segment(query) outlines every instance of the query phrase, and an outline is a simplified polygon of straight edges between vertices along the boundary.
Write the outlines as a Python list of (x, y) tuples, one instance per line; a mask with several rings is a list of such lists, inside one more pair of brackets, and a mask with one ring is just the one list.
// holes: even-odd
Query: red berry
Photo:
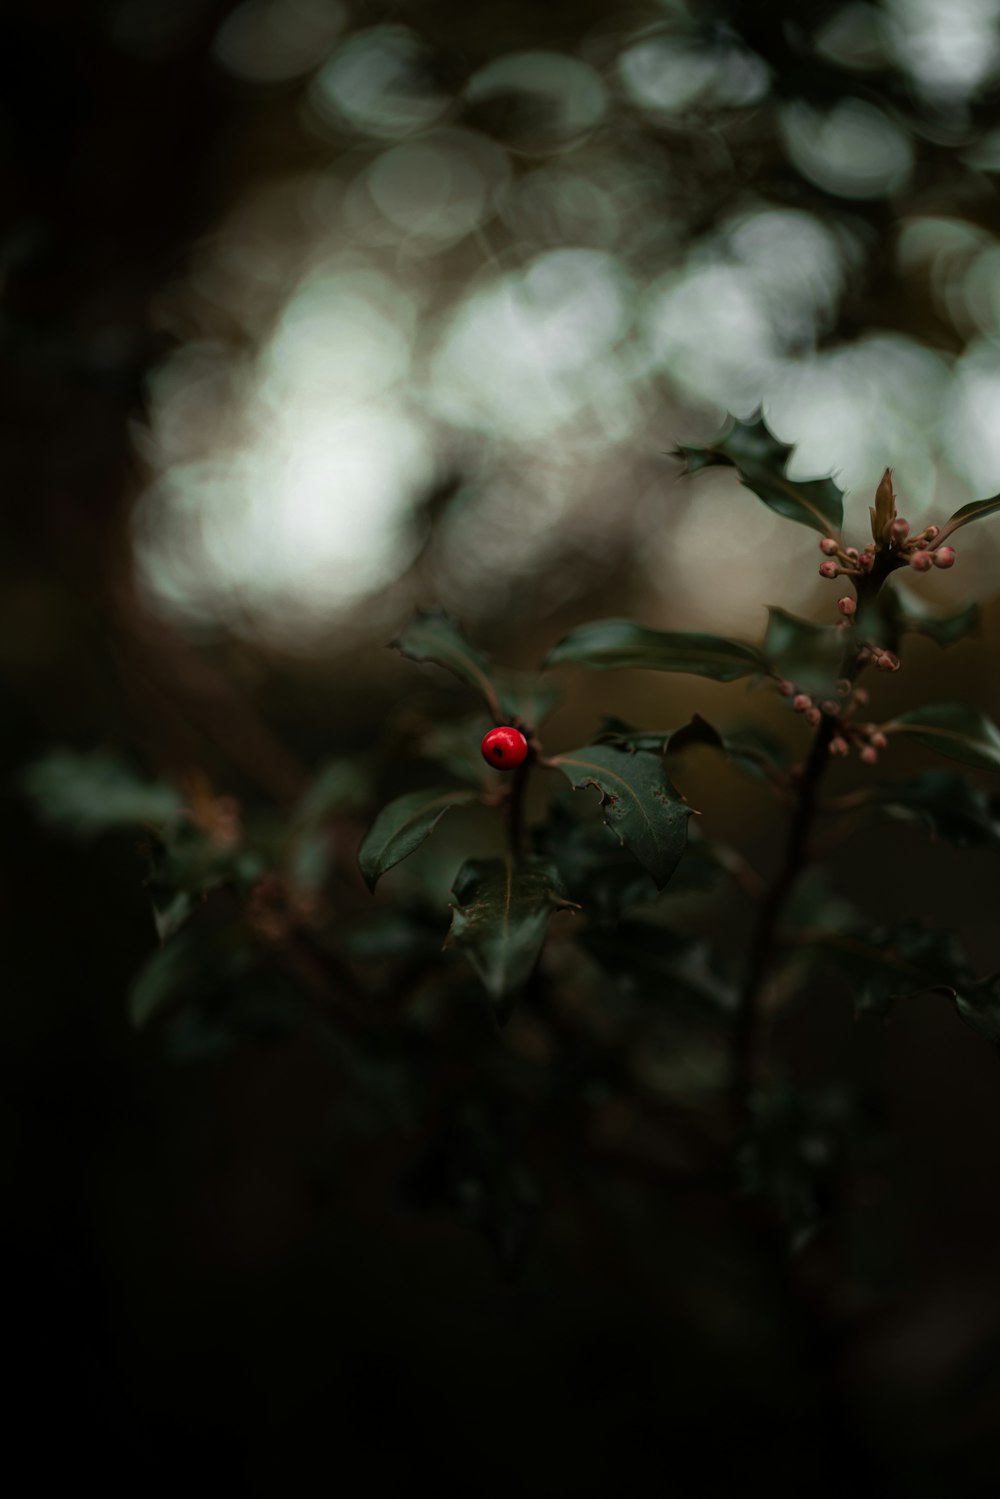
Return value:
[(954, 549), (946, 545), (940, 547), (931, 554), (934, 565), (940, 568), (950, 568), (954, 563), (956, 559), (956, 555)]
[(511, 726), (497, 726), (486, 733), (481, 744), (481, 751), (484, 758), (490, 765), (502, 770), (513, 769), (524, 762), (528, 753), (528, 742), (521, 731)]

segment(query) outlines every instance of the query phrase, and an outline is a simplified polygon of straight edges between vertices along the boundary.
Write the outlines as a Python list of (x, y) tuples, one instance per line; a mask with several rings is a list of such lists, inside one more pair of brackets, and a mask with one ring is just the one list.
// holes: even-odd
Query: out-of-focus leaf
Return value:
[(481, 753), (480, 746), (483, 736), (491, 725), (484, 714), (469, 718), (465, 717), (429, 725), (420, 732), (415, 747), (419, 757), (436, 765), (462, 781), (481, 788), (490, 774)]
[(972, 784), (959, 774), (946, 771), (929, 771), (909, 781), (876, 786), (865, 793), (862, 804), (876, 807), (892, 817), (923, 824), (933, 835), (942, 837), (959, 847), (1000, 847), (1000, 795), (987, 793)]
[(903, 634), (921, 634), (941, 646), (947, 646), (978, 632), (980, 621), (979, 606), (974, 602), (951, 616), (934, 614), (914, 595), (906, 595), (899, 588), (885, 587), (857, 622), (858, 636), (898, 653)]
[(532, 856), (515, 862), (510, 856), (502, 859), (473, 859), (464, 863), (454, 883), (453, 920), (445, 944), (465, 951), (492, 1000), (500, 1006), (528, 979), (539, 957), (552, 911), (569, 905), (562, 892), (556, 869), (546, 861)]
[(761, 416), (757, 415), (748, 422), (734, 420), (712, 444), (704, 446), (678, 446), (673, 455), (685, 461), (688, 474), (712, 466), (730, 466), (735, 468), (742, 483), (779, 515), (806, 525), (827, 535), (838, 536), (843, 523), (843, 493), (830, 477), (806, 481), (790, 479), (785, 471), (792, 447), (781, 442), (770, 432)]
[(797, 946), (812, 949), (845, 971), (855, 985), (855, 1013), (887, 1017), (897, 1002), (922, 993), (939, 993), (952, 1000), (961, 1019), (994, 1045), (1000, 1045), (1000, 995), (997, 990), (1000, 973), (985, 979), (973, 979), (966, 959), (953, 935), (925, 929), (915, 920), (891, 929), (881, 929), (867, 934), (843, 933), (804, 933), (797, 938)]
[(502, 717), (498, 690), (492, 677), (488, 658), (469, 644), (460, 625), (443, 611), (419, 611), (391, 645), (409, 659), (420, 662), (430, 662), (444, 667), (468, 685), (481, 694), (495, 720), (499, 721)]
[(791, 681), (798, 689), (818, 697), (829, 697), (834, 694), (836, 681), (841, 677), (845, 651), (845, 632), (834, 626), (819, 625), (795, 616), (780, 608), (769, 607), (769, 621), (761, 651), (769, 669), (776, 675)]
[(431, 833), (444, 813), (455, 807), (472, 804), (478, 800), (477, 794), (469, 789), (436, 787), (407, 793), (393, 800), (380, 812), (363, 840), (358, 857), (359, 866), (369, 890), (373, 890), (380, 876), (414, 852)]
[(747, 645), (708, 634), (654, 630), (621, 618), (591, 622), (574, 630), (554, 647), (546, 659), (545, 667), (572, 664), (598, 669), (639, 668), (697, 675), (727, 682), (767, 670), (759, 652)]
[(545, 823), (535, 830), (535, 849), (558, 867), (563, 885), (572, 899), (580, 904), (590, 918), (606, 922), (617, 920), (623, 910), (635, 905), (656, 900), (658, 893), (651, 876), (626, 848), (610, 840), (602, 827), (571, 813), (564, 803), (556, 800)]
[(696, 713), (688, 723), (673, 730), (655, 730), (637, 729), (616, 717), (605, 717), (594, 742), (614, 744), (624, 748), (662, 754), (678, 752), (693, 744), (699, 744), (719, 750), (747, 773), (760, 777), (779, 778), (787, 768), (787, 756), (782, 746), (755, 726), (737, 725), (731, 728), (718, 729)]
[(108, 830), (145, 827), (160, 832), (178, 822), (184, 808), (179, 793), (169, 786), (140, 779), (115, 756), (99, 751), (87, 754), (57, 749), (31, 766), (23, 776), (23, 786), (40, 819), (49, 826), (72, 833), (81, 838), (95, 837)]
[(295, 828), (312, 826), (340, 812), (359, 809), (367, 804), (371, 791), (371, 778), (366, 766), (349, 759), (336, 759), (322, 766), (292, 812), (291, 825)]
[(1000, 728), (981, 710), (965, 703), (947, 703), (924, 706), (892, 720), (883, 727), (890, 734), (903, 734), (949, 758), (980, 768), (1000, 771)]
[(638, 986), (645, 997), (666, 1007), (681, 1005), (720, 1018), (733, 1008), (735, 997), (728, 985), (712, 968), (705, 943), (654, 922), (633, 919), (621, 921), (611, 928), (588, 926), (580, 938), (581, 944), (613, 976), (627, 975), (631, 983)]
[(665, 887), (684, 852), (690, 810), (667, 777), (662, 758), (644, 751), (631, 752), (609, 744), (595, 744), (554, 757), (553, 763), (565, 774), (575, 788), (595, 787), (600, 793), (605, 823), (648, 871), (659, 889)]
[(502, 669), (493, 672), (500, 699), (501, 715), (504, 721), (518, 723), (527, 728), (537, 729), (546, 718), (559, 697), (558, 688), (536, 674)]
[(199, 928), (195, 925), (185, 928), (163, 946), (153, 952), (130, 986), (128, 1005), (129, 1017), (136, 1028), (142, 1027), (166, 1008), (200, 997), (213, 985), (240, 975), (250, 965), (251, 957), (248, 939), (242, 926), (230, 924), (222, 927)]

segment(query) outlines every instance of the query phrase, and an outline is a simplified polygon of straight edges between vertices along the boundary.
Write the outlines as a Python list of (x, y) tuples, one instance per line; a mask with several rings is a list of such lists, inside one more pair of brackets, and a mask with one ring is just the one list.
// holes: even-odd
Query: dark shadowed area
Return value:
[[(1000, 730), (1000, 516), (955, 532), (956, 566), (901, 569), (877, 639), (904, 667), (869, 672), (871, 733), (929, 703), (960, 705), (833, 760), (802, 873), (774, 925), (759, 995), (769, 1028), (748, 1135), (734, 1150), (727, 1101), (732, 1029), (765, 890), (779, 875), (808, 729), (773, 680), (835, 692), (825, 645), (844, 586), (818, 578), (820, 530), (792, 495), (843, 494), (845, 542), (861, 548), (886, 467), (912, 534), (1000, 491), (1000, 0), (637, 0), (637, 4), (341, 0), (12, 0), (0, 19), (0, 551), (3, 1247), (12, 1384), (5, 1469), (38, 1492), (91, 1482), (107, 1493), (315, 1494), (602, 1495), (656, 1486), (673, 1495), (992, 1496), (1000, 1483)], [(625, 849), (606, 831), (573, 753), (650, 776), (675, 822), (646, 854), (620, 802)], [(588, 620), (736, 641), (743, 658), (641, 670), (648, 644), (565, 645)], [(498, 719), (546, 728), (520, 813), (478, 756), (495, 694)], [(505, 845), (543, 882), (514, 907), (515, 955), (477, 935)], [(391, 846), (357, 854), (379, 808), (404, 795)], [(779, 464), (781, 493), (746, 480), (748, 453)], [(935, 737), (964, 743), (959, 764), (936, 757)]]

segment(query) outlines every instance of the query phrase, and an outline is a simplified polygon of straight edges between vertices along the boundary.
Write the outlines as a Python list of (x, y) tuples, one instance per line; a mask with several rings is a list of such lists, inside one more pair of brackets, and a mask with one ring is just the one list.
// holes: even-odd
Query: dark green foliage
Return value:
[(174, 788), (141, 779), (114, 755), (100, 751), (85, 754), (66, 749), (55, 751), (33, 764), (23, 777), (23, 786), (42, 822), (85, 840), (111, 830), (146, 828), (161, 831), (176, 825), (182, 814), (182, 799)]
[(373, 890), (380, 876), (414, 852), (432, 832), (443, 815), (455, 807), (471, 805), (479, 799), (477, 793), (466, 789), (437, 787), (404, 794), (384, 807), (367, 833), (360, 849), (358, 859), (362, 874), (369, 889)]
[(574, 630), (549, 652), (545, 664), (547, 668), (570, 663), (597, 669), (637, 668), (698, 675), (725, 682), (760, 673), (765, 668), (760, 655), (753, 647), (708, 634), (664, 631), (646, 628), (628, 620), (612, 619), (590, 623)]
[(929, 771), (909, 781), (870, 788), (863, 795), (862, 804), (876, 808), (895, 818), (920, 824), (937, 837), (943, 838), (961, 848), (1000, 848), (1000, 793), (986, 793), (955, 772)]
[(482, 696), (490, 712), (498, 721), (501, 717), (499, 693), (491, 676), (488, 659), (469, 643), (460, 625), (443, 611), (419, 611), (392, 644), (403, 656), (418, 662), (429, 662), (444, 667)]
[(888, 733), (904, 735), (946, 757), (983, 769), (1000, 770), (1000, 730), (982, 710), (962, 702), (930, 705), (913, 710), (892, 720), (885, 728)]
[(872, 605), (858, 621), (859, 632), (863, 638), (898, 653), (905, 634), (918, 634), (930, 639), (940, 646), (952, 645), (967, 637), (978, 633), (980, 622), (979, 606), (974, 602), (951, 616), (933, 613), (915, 596), (891, 585), (881, 591)]
[(762, 415), (748, 422), (734, 420), (712, 444), (704, 446), (679, 446), (672, 455), (684, 460), (688, 473), (694, 474), (709, 466), (730, 466), (735, 468), (742, 483), (778, 514), (829, 535), (838, 535), (843, 523), (843, 493), (831, 478), (804, 481), (789, 479), (786, 472), (787, 462), (794, 448), (779, 441), (769, 430)]
[(506, 1002), (531, 975), (541, 951), (552, 912), (567, 907), (555, 867), (540, 858), (530, 857), (515, 861), (510, 859), (469, 859), (461, 868), (454, 884), (453, 917), (446, 944), (464, 951), (503, 1017), (510, 1011)]
[(576, 788), (594, 787), (600, 793), (605, 823), (646, 869), (659, 889), (665, 887), (684, 852), (690, 811), (668, 778), (661, 757), (642, 750), (633, 752), (607, 744), (594, 744), (556, 756), (554, 763)]
[(769, 669), (777, 676), (788, 679), (800, 690), (817, 697), (831, 697), (834, 693), (837, 680), (842, 676), (844, 657), (848, 648), (847, 631), (831, 625), (819, 625), (795, 616), (781, 608), (771, 607), (767, 610), (769, 618), (761, 653)]

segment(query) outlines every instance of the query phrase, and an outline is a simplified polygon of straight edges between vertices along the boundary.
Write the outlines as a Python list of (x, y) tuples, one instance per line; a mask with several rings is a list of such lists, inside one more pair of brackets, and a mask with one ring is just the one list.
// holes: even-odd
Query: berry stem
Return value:
[(531, 755), (528, 759), (513, 770), (507, 790), (504, 806), (508, 847), (511, 855), (515, 860), (521, 855), (523, 840), (523, 804), (527, 781), (531, 764)]

